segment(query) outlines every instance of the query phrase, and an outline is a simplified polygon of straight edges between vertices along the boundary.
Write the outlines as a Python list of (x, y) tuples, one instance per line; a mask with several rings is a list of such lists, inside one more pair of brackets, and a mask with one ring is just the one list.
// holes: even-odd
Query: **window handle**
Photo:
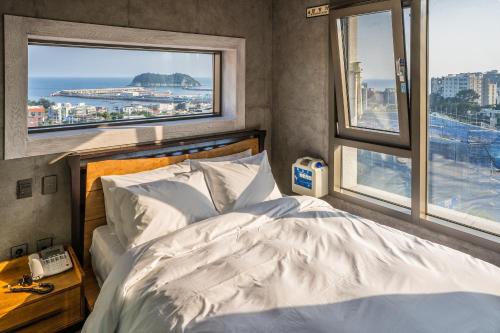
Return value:
[(404, 94), (407, 93), (406, 78), (406, 62), (404, 58), (398, 58), (396, 61), (396, 74), (398, 78), (398, 82), (397, 85), (399, 85), (400, 92)]
[(396, 61), (396, 73), (398, 77), (400, 82), (405, 82), (406, 74), (406, 62), (404, 58), (398, 58)]

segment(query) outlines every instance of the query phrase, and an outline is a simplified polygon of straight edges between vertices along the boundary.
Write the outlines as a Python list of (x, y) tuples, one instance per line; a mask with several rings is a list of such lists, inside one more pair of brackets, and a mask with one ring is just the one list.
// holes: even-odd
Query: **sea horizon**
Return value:
[[(126, 105), (149, 104), (154, 104), (156, 103), (135, 102), (122, 100), (89, 99), (83, 98), (56, 96), (49, 96), (54, 92), (63, 90), (80, 89), (107, 88), (120, 88), (129, 87), (134, 77), (53, 77), (37, 76), (28, 78), (28, 100), (37, 101), (43, 98), (47, 99), (55, 103), (70, 103), (74, 104), (85, 103), (86, 105), (101, 106), (112, 108), (120, 107)], [(170, 91), (173, 96), (196, 95), (203, 95), (212, 94), (212, 91), (204, 91), (188, 90), (178, 87), (154, 87), (150, 89), (157, 91)], [(212, 86), (212, 77), (192, 77), (202, 84), (201, 88)]]
[[(84, 79), (121, 79), (128, 78), (132, 79), (136, 76), (145, 73), (139, 73), (139, 74), (132, 76), (57, 76), (33, 75), (27, 80), (32, 79), (41, 79), (39, 78), (48, 79), (73, 79), (77, 78)], [(196, 79), (212, 79), (209, 77), (203, 77), (193, 76), (189, 75), (192, 77)], [(160, 73), (159, 73), (155, 73), (153, 74), (170, 75), (175, 73), (166, 74)], [(190, 74), (185, 74), (188, 75)]]

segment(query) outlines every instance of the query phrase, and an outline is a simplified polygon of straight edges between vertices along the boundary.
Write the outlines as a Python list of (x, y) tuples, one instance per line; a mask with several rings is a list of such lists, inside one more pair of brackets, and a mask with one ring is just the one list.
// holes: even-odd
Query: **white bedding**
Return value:
[(334, 209), (321, 200), (305, 197), (285, 197), (222, 215), (191, 225), (127, 251), (117, 263), (104, 284), (93, 311), (84, 326), (83, 332), (384, 332), (500, 332), (500, 268), (454, 250)]
[(248, 157), (231, 161), (192, 161), (191, 166), (193, 170), (202, 170), (214, 204), (218, 211), (222, 213), (228, 212), (266, 201), (281, 198), (282, 195), (274, 179), (268, 159), (267, 151)]
[(92, 267), (99, 285), (101, 286), (111, 271), (114, 265), (125, 251), (125, 249), (121, 244), (112, 229), (109, 225), (104, 225), (96, 228), (93, 232), (91, 248), (90, 248)]

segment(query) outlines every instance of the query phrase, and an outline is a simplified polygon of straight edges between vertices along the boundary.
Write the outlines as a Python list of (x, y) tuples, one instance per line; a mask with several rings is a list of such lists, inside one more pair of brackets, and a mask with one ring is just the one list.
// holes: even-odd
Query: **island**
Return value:
[(129, 85), (135, 87), (181, 87), (183, 88), (200, 87), (201, 83), (192, 77), (186, 74), (179, 73), (167, 74), (147, 73), (143, 73), (134, 77), (132, 81)]
[(131, 83), (127, 87), (104, 88), (67, 89), (53, 92), (49, 96), (71, 97), (91, 99), (116, 100), (138, 101), (145, 102), (176, 103), (185, 102), (202, 98), (204, 96), (177, 95), (173, 95), (171, 91), (163, 89), (153, 89), (157, 87), (178, 87), (185, 90), (208, 91), (212, 91), (212, 87), (203, 87), (200, 82), (188, 75), (179, 73), (167, 74), (142, 73), (134, 77)]

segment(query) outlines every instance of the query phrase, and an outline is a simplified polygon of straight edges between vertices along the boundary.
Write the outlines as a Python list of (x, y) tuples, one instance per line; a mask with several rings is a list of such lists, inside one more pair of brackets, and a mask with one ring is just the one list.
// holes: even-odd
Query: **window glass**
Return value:
[(480, 7), (476, 2), (465, 0), (429, 0), (429, 94), (428, 119), (428, 213), (443, 218), (496, 234), (500, 234), (500, 106), (499, 102), (500, 80), (500, 48), (498, 43), (492, 43), (491, 38), (500, 34), (500, 21), (497, 16), (500, 11), (500, 2), (496, 0), (482, 0)]
[(406, 207), (410, 207), (411, 187), (411, 163), (410, 159), (360, 149), (343, 146), (342, 149), (342, 188), (388, 202)]
[(411, 29), (411, 7), (404, 7), (403, 10), (404, 35), (405, 43), (406, 62), (407, 66), (407, 70), (408, 96), (410, 96), (411, 88), (410, 90), (411, 84)]
[(214, 53), (183, 52), (160, 50), (126, 49), (58, 45), (44, 45), (33, 43), (28, 46), (28, 128), (34, 128), (125, 121), (135, 121), (160, 118), (173, 118), (216, 115), (219, 111), (214, 109)]
[[(409, 208), (411, 205), (411, 160), (390, 155), (378, 153), (367, 150), (353, 148), (344, 146), (342, 149), (342, 188), (347, 190), (368, 196), (373, 198)], [(403, 9), (403, 14), (405, 37), (405, 48), (407, 56), (408, 69), (410, 66), (409, 58), (410, 46), (411, 9), (407, 7)], [(397, 127), (397, 112), (393, 112), (389, 118), (395, 131)], [(388, 22), (380, 23), (381, 20), (375, 20), (381, 25), (386, 25), (383, 30), (391, 31), (390, 20)], [(374, 87), (380, 87), (375, 84), (380, 81), (367, 79), (366, 85), (370, 84)], [(391, 53), (384, 54), (386, 58), (389, 57), (391, 64), (386, 64), (387, 67), (393, 66), (392, 61), (393, 58), (391, 49)], [(392, 36), (386, 35), (391, 42), (389, 47), (392, 47)], [(386, 86), (390, 82), (395, 85), (394, 80), (389, 80), (385, 82)], [(379, 126), (379, 129), (386, 129), (391, 126)], [(388, 11), (383, 13), (375, 13), (386, 15), (390, 15)], [(371, 117), (377, 118), (378, 113), (373, 112), (375, 115)], [(370, 67), (376, 67), (376, 63), (372, 63)], [(373, 76), (379, 76), (383, 74), (375, 74)], [(369, 53), (366, 48), (364, 53)], [(365, 34), (374, 33), (370, 31)], [(365, 103), (369, 100), (363, 100)]]
[(366, 14), (351, 16), (341, 19), (342, 35), (344, 39), (344, 53), (347, 90), (349, 106), (349, 119), (351, 127), (355, 127), (390, 132), (399, 132), (398, 113), (398, 104), (396, 90), (395, 67), (392, 24), (392, 15), (390, 10)]

